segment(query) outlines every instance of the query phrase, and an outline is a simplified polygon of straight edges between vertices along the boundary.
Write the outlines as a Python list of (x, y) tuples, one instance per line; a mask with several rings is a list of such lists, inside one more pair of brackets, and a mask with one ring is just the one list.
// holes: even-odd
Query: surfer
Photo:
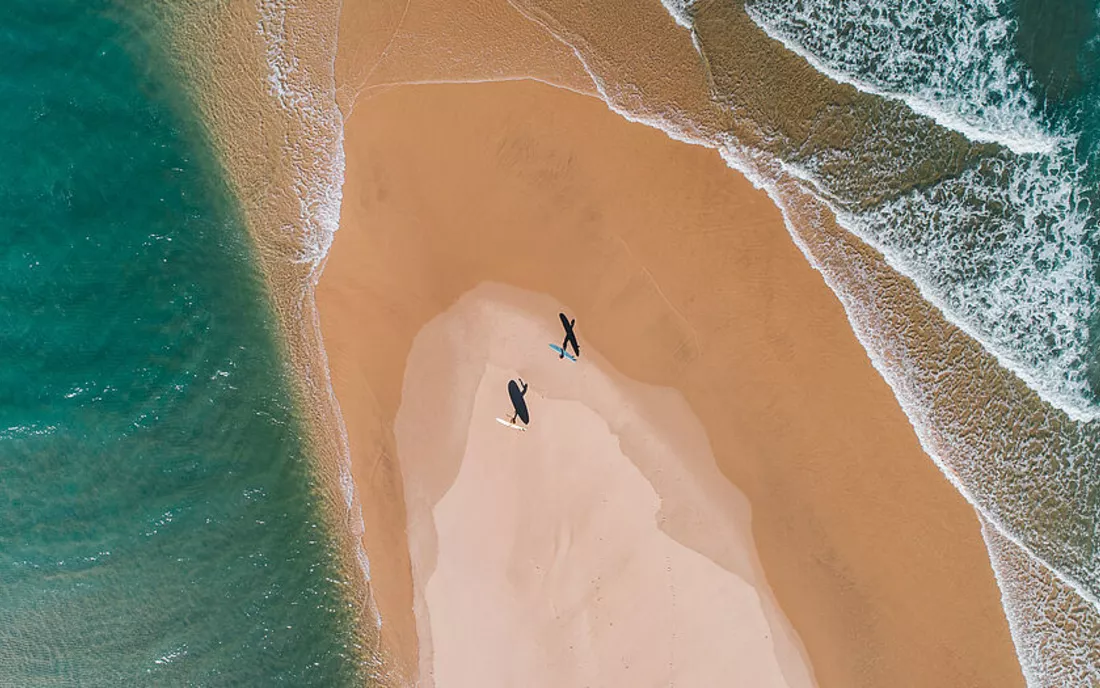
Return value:
[(571, 320), (563, 313), (559, 313), (559, 317), (565, 330), (565, 337), (561, 346), (559, 358), (564, 358), (567, 354), (567, 347), (572, 346), (576, 357), (579, 357), (579, 346), (574, 331), (575, 319)]
[(528, 386), (521, 378), (518, 385), (515, 380), (510, 380), (508, 384), (508, 393), (515, 412), (510, 422), (514, 425), (517, 417), (522, 421), (525, 425), (529, 423), (529, 414), (524, 397), (528, 389)]

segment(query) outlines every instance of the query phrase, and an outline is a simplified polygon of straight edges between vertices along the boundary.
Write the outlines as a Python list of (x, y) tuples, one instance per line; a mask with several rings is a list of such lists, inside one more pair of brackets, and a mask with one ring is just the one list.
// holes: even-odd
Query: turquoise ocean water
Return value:
[[(333, 539), (324, 528), (264, 293), (238, 211), (175, 77), (157, 64), (155, 38), (108, 0), (9, 0), (0, 39), (0, 237), (0, 686), (103, 685), (346, 685), (362, 678)], [(790, 219), (792, 235), (840, 298), (861, 341), (896, 395), (926, 449), (980, 513), (1024, 674), (1032, 687), (1100, 684), (1100, 289), (1100, 11), (1095, 0), (756, 0), (721, 2), (662, 0), (682, 28), (688, 29), (707, 79), (707, 100), (726, 116), (715, 119), (659, 95), (667, 79), (630, 71), (644, 56), (618, 54), (616, 36), (598, 37), (585, 29), (598, 13), (539, 0), (515, 0), (577, 50), (617, 108), (677, 135), (710, 144), (775, 198)], [(826, 207), (843, 236), (790, 209), (801, 205)]]
[(5, 67), (0, 78), (0, 686), (310, 686), (339, 686), (361, 682), (354, 632), (354, 613), (345, 597), (335, 544), (323, 523), (262, 283), (238, 211), (178, 83), (154, 59), (155, 49), (113, 3), (96, 0), (8, 0), (0, 27), (0, 51)]

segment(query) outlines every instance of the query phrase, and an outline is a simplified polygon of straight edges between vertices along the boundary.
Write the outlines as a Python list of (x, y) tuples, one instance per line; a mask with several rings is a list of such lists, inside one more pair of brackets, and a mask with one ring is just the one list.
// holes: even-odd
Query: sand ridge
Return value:
[[(634, 381), (680, 390), (703, 426), (722, 475), (752, 503), (752, 534), (771, 589), (803, 642), (821, 686), (1022, 686), (1020, 671), (974, 513), (922, 452), (904, 415), (853, 335), (842, 309), (790, 240), (778, 212), (765, 195), (726, 167), (714, 152), (678, 143), (645, 126), (627, 123), (596, 100), (535, 83), (517, 83), (399, 87), (360, 103), (346, 125), (347, 175), (341, 226), (316, 294), (335, 387), (347, 424), (385, 642), (411, 677), (418, 664), (412, 569), (405, 531), (405, 491), (392, 427), (402, 396), (407, 355), (420, 328), (482, 282), (493, 281), (545, 294), (570, 307), (586, 342)], [(456, 380), (453, 365), (436, 373)], [(698, 552), (703, 546), (674, 536)]]

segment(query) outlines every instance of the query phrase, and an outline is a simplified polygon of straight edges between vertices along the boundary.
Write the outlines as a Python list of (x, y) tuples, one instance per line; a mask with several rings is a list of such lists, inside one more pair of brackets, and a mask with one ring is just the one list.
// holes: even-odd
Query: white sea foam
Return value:
[[(260, 19), (256, 29), (263, 39), (266, 52), (268, 92), (291, 123), (291, 134), (284, 139), (282, 153), (294, 171), (292, 196), (296, 199), (296, 215), (281, 228), (293, 239), (297, 250), (294, 260), (309, 267), (308, 283), (302, 285), (295, 312), (288, 315), (292, 321), (287, 326), (301, 328), (306, 356), (316, 356), (316, 362), (298, 361), (310, 401), (322, 407), (313, 409), (327, 429), (335, 428), (336, 478), (345, 511), (345, 525), (356, 547), (355, 558), (365, 582), (371, 579), (370, 561), (361, 541), (365, 526), (351, 470), (351, 455), (346, 426), (333, 389), (313, 293), (339, 224), (346, 161), (344, 147), (344, 119), (336, 99), (335, 64), (340, 7), (338, 2), (330, 3), (327, 21), (315, 21), (324, 14), (315, 6), (302, 11), (293, 4), (271, 0), (259, 0)], [(321, 53), (321, 59), (303, 59), (303, 44)], [(366, 601), (378, 627), (382, 622), (371, 598)]]
[[(1049, 402), (1080, 421), (1100, 417), (1100, 404), (1089, 377), (1093, 343), (1088, 327), (1097, 315), (1096, 271), (1092, 249), (1098, 224), (1088, 201), (1081, 170), (1065, 137), (1050, 135), (1033, 112), (1037, 107), (1026, 88), (1027, 73), (1010, 59), (1012, 24), (983, 0), (955, 0), (960, 16), (953, 19), (963, 47), (951, 48), (938, 26), (943, 18), (922, 4), (899, 0), (897, 11), (870, 21), (871, 28), (856, 29), (835, 51), (851, 50), (854, 62), (870, 62), (898, 84), (940, 83), (936, 79), (970, 79), (990, 103), (970, 113), (991, 137), (1018, 150), (1047, 150), (1018, 156), (1010, 150), (987, 156), (955, 176), (924, 187), (895, 188), (919, 163), (883, 147), (879, 131), (861, 136), (857, 152), (833, 146), (819, 147), (787, 165), (834, 208), (842, 225), (883, 252), (895, 269), (918, 282), (923, 295)], [(660, 127), (676, 139), (697, 143), (709, 135), (693, 122), (645, 101), (638, 85), (604, 77), (597, 51), (545, 12), (512, 4), (574, 51), (610, 107), (628, 119)], [(888, 31), (904, 19), (916, 27), (895, 42), (901, 45), (886, 67), (878, 67), (871, 44), (878, 40), (890, 45)], [(912, 140), (890, 142), (918, 151), (927, 132), (920, 126), (899, 120), (891, 123), (902, 128)], [(801, 28), (816, 30), (829, 14), (811, 3), (794, 3), (780, 14), (802, 7), (811, 19)], [(679, 25), (691, 20), (692, 3), (671, 0), (665, 7)], [(993, 53), (990, 65), (980, 61), (986, 48)], [(857, 14), (861, 4), (848, 4), (842, 10)], [(886, 199), (868, 208), (866, 198)], [(972, 92), (963, 90), (960, 103)]]
[(173, 650), (166, 653), (154, 660), (154, 664), (162, 666), (168, 665), (179, 659), (184, 658), (188, 655), (187, 645), (183, 645)]
[[(1088, 326), (1100, 304), (1092, 249), (1097, 223), (1086, 198), (1081, 168), (1065, 149), (1047, 154), (989, 156), (955, 176), (899, 194), (890, 190), (890, 178), (906, 173), (907, 162), (869, 152), (827, 148), (795, 162), (784, 163), (784, 170), (809, 183), (819, 197), (829, 203), (841, 225), (884, 253), (891, 266), (916, 282), (925, 298), (942, 310), (948, 319), (983, 344), (996, 358), (1048, 401), (1079, 421), (1100, 417), (1100, 409), (1088, 375), (1092, 343)], [(591, 57), (574, 48), (608, 106), (628, 119), (658, 127), (674, 138), (691, 143), (703, 143), (709, 134), (675, 113), (653, 111), (640, 102), (636, 86), (623, 86), (603, 77), (587, 62)], [(877, 166), (872, 180), (864, 167), (873, 155)], [(864, 205), (866, 195), (887, 199), (871, 207)]]
[(682, 27), (690, 30), (692, 27), (691, 10), (696, 1), (693, 0), (661, 0), (662, 4), (671, 17)]
[[(775, 184), (756, 173), (749, 176), (779, 202), (793, 236), (842, 301), (855, 332), (901, 403), (925, 449), (952, 482), (979, 511), (989, 532), (1015, 553), (1010, 560), (990, 546), (1019, 658), (1030, 686), (1094, 685), (1100, 675), (1100, 650), (1096, 640), (1100, 562), (1091, 547), (1100, 517), (1091, 492), (1098, 479), (1094, 468), (1100, 433), (1084, 421), (1097, 417), (1084, 371), (1090, 357), (1087, 327), (1096, 303), (1093, 245), (1096, 222), (1082, 192), (1081, 174), (1070, 154), (1059, 151), (1044, 155), (1012, 156), (1006, 153), (937, 186), (912, 191), (869, 210), (846, 211), (855, 204), (829, 191), (814, 169), (771, 161), (776, 170), (792, 175), (830, 207), (841, 225), (874, 246), (894, 269), (914, 277), (923, 297), (1053, 405), (1038, 411), (1036, 401), (1006, 382), (1003, 373), (977, 356), (956, 356), (950, 334), (926, 329), (914, 340), (910, 331), (929, 327), (923, 321), (892, 314), (888, 290), (869, 287), (880, 276), (850, 255), (838, 262), (864, 274), (843, 280), (801, 243)], [(921, 348), (919, 337), (944, 336), (937, 347)]]
[[(265, 42), (268, 92), (294, 122), (294, 137), (285, 141), (282, 152), (301, 173), (294, 188), (299, 207), (298, 221), (283, 228), (297, 237), (301, 248), (298, 260), (304, 263), (319, 264), (327, 253), (339, 224), (345, 163), (343, 144), (343, 118), (335, 99), (335, 76), (331, 71), (323, 75), (306, 66), (296, 52), (298, 48), (288, 32), (288, 15), (295, 7), (276, 0), (259, 0), (260, 18), (257, 29)], [(336, 41), (334, 35), (327, 47), (332, 55), (327, 65), (331, 70), (335, 57)]]
[(990, 553), (991, 561), (1002, 595), (1002, 601), (1027, 683), (1033, 688), (1061, 688), (1067, 686), (1100, 686), (1100, 613), (1049, 571), (1046, 567), (1004, 537), (1002, 533), (983, 519), (982, 532)]
[(33, 437), (38, 437), (47, 436), (55, 434), (57, 430), (57, 426), (53, 425), (48, 425), (44, 426), (36, 424), (30, 425), (15, 425), (0, 429), (0, 440), (15, 440)]
[(784, 171), (808, 183), (833, 211), (841, 225), (880, 251), (894, 269), (912, 278), (926, 298), (1048, 401), (1079, 420), (1092, 420), (1100, 414), (1086, 371), (1092, 358), (1088, 324), (1093, 317), (1098, 299), (1093, 250), (1095, 220), (1084, 197), (1080, 170), (1064, 156), (1016, 156), (991, 157), (953, 177), (908, 192), (872, 207), (849, 210), (854, 204), (831, 193), (811, 165), (784, 163)]
[[(807, 153), (785, 161), (785, 171), (802, 179), (832, 207), (840, 224), (883, 253), (892, 267), (915, 281), (926, 298), (1048, 401), (1080, 421), (1100, 418), (1100, 407), (1089, 370), (1096, 356), (1089, 324), (1097, 319), (1098, 295), (1094, 250), (1099, 222), (1088, 200), (1090, 189), (1074, 148), (1075, 138), (1046, 123), (1033, 95), (1030, 72), (1015, 56), (1015, 22), (1004, 14), (1008, 7), (988, 0), (952, 0), (945, 6), (910, 0), (879, 0), (869, 6), (859, 1), (791, 3), (757, 0), (745, 8), (755, 23), (825, 75), (873, 94), (904, 101), (911, 109), (976, 141), (997, 142), (1008, 149), (976, 159), (960, 172), (919, 187), (904, 186), (913, 169), (926, 162), (919, 153), (927, 133), (897, 120), (885, 124), (899, 127), (884, 149), (881, 126), (869, 136), (863, 131), (845, 147), (810, 145)], [(868, 206), (869, 199), (885, 199)]]
[(779, 0), (755, 0), (746, 5), (747, 14), (768, 35), (808, 61), (817, 71), (865, 92), (902, 101), (915, 112), (928, 117), (974, 141), (999, 143), (1019, 154), (1052, 151), (1067, 144), (1069, 137), (1043, 122), (1041, 108), (1031, 91), (1034, 79), (1015, 54), (1016, 21), (1005, 15), (1007, 5), (990, 0), (949, 0), (935, 4), (917, 0), (845, 0), (839, 3), (827, 0), (806, 0), (796, 3)]
[[(1034, 417), (1034, 403), (990, 384), (990, 375), (997, 376), (995, 367), (969, 363), (928, 370), (929, 356), (947, 358), (946, 351), (922, 350), (898, 331), (898, 326), (920, 330), (921, 324), (890, 313), (883, 291), (868, 290), (862, 296), (851, 289), (852, 283), (864, 288), (876, 279), (871, 275), (845, 283), (835, 278), (835, 270), (819, 267), (844, 304), (856, 332), (912, 422), (924, 449), (998, 534), (1032, 565), (1034, 579), (1040, 572), (1046, 581), (1083, 605), (1071, 611), (1078, 616), (1096, 614), (1097, 561), (1080, 543), (1088, 541), (1097, 516), (1087, 493), (1094, 480), (1090, 460), (1097, 445), (1095, 434), (1069, 423), (1054, 410)], [(1025, 590), (1033, 581), (1018, 582), (1015, 591), (1005, 593), (1006, 606), (1022, 665), (1032, 668), (1028, 677), (1031, 686), (1085, 684), (1059, 683), (1059, 674), (1049, 675), (1035, 667), (1060, 665), (1063, 650), (1045, 640), (1036, 619), (1058, 615), (1058, 599), (1037, 590)], [(1092, 640), (1070, 634), (1063, 640), (1081, 650)], [(1027, 592), (1032, 603), (1021, 606), (1006, 602)], [(989, 408), (966, 407), (976, 403), (986, 403)], [(950, 349), (949, 333), (942, 349)]]
[[(902, 335), (925, 326), (890, 311), (891, 306), (874, 269), (859, 264), (852, 255), (834, 257), (835, 263), (822, 259), (821, 248), (807, 243), (807, 227), (800, 227), (793, 218), (790, 192), (781, 188), (785, 165), (770, 155), (745, 148), (733, 139), (704, 139), (691, 121), (647, 112), (628, 112), (609, 102), (610, 108), (630, 120), (658, 128), (675, 140), (717, 148), (728, 165), (745, 176), (756, 187), (767, 192), (780, 209), (795, 244), (841, 300), (852, 327), (876, 369), (890, 385), (926, 451), (946, 477), (979, 513), (986, 528), (1030, 566), (1029, 578), (1015, 582), (1015, 588), (1005, 588), (1004, 603), (1021, 664), (1032, 688), (1092, 684), (1076, 680), (1100, 675), (1094, 636), (1081, 633), (1081, 618), (1097, 618), (1100, 603), (1094, 591), (1100, 588), (1095, 560), (1076, 546), (1074, 534), (1058, 543), (1058, 534), (1027, 529), (1033, 504), (1041, 504), (1047, 518), (1055, 511), (1078, 511), (1078, 517), (1066, 516), (1067, 525), (1077, 522), (1086, 532), (1097, 520), (1086, 494), (1082, 500), (1060, 483), (1087, 487), (1093, 480), (1090, 458), (1099, 439), (1051, 409), (1046, 417), (1032, 417), (1027, 399), (1005, 395), (999, 413), (971, 415), (965, 407), (955, 416), (950, 397), (959, 389), (982, 385), (981, 374), (969, 372), (983, 367), (968, 360), (944, 370), (922, 370), (922, 352)], [(1059, 620), (1068, 626), (1053, 644), (1046, 639), (1045, 625)], [(1050, 473), (1050, 450), (1060, 456), (1059, 473)], [(1004, 568), (994, 557), (1000, 585), (1006, 586)], [(1036, 447), (1035, 438), (1054, 433), (1059, 436)], [(834, 265), (843, 265), (853, 273), (843, 280)], [(949, 334), (937, 344), (947, 349), (954, 345)], [(996, 366), (985, 366), (986, 374), (999, 375)], [(1032, 485), (1020, 481), (1020, 476), (1034, 476)], [(1040, 578), (1046, 587), (1035, 586)]]
[[(1078, 419), (1100, 418), (1100, 409), (1087, 372), (1093, 357), (1088, 326), (1095, 317), (1097, 301), (1093, 246), (1097, 221), (1085, 198), (1081, 169), (1074, 157), (1075, 138), (1046, 123), (1032, 91), (1034, 78), (1015, 55), (1015, 21), (1005, 14), (1008, 6), (988, 0), (952, 0), (946, 5), (907, 0), (879, 0), (870, 5), (857, 1), (781, 3), (774, 0), (756, 0), (745, 8), (757, 26), (832, 79), (873, 94), (901, 100), (913, 110), (975, 141), (1000, 143), (1011, 151), (982, 161), (956, 177), (890, 199), (875, 208), (852, 210), (855, 200), (836, 190), (851, 182), (825, 170), (826, 164), (837, 167), (837, 160), (805, 160), (788, 167), (831, 203), (841, 224), (883, 252), (893, 267), (916, 281), (927, 298), (1047, 400)], [(858, 160), (841, 171), (853, 175)]]

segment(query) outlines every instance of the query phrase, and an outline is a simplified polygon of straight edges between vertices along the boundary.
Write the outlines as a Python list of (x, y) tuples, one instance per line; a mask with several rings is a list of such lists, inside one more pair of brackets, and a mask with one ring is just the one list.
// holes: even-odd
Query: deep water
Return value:
[(361, 682), (353, 618), (339, 569), (335, 540), (325, 528), (263, 285), (237, 208), (179, 86), (155, 58), (156, 51), (112, 3), (93, 0), (7, 0), (0, 31), (0, 223), (0, 685), (5, 686), (339, 686)]

